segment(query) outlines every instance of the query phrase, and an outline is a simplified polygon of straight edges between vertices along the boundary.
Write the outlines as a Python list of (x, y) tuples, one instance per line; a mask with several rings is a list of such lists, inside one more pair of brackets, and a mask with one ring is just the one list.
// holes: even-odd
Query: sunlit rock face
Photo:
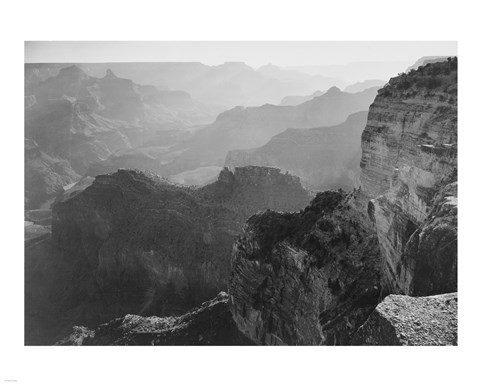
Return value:
[[(370, 108), (367, 125), (362, 135), (361, 184), (363, 193), (371, 199), (368, 205), (368, 212), (376, 229), (385, 262), (385, 288), (388, 292), (413, 293), (409, 278), (400, 279), (406, 262), (401, 260), (408, 241), (417, 229), (423, 226), (434, 208), (436, 195), (443, 186), (456, 180), (457, 158), (457, 63), (454, 59), (443, 63), (430, 64), (408, 74), (391, 79), (388, 85), (381, 90)], [(456, 262), (451, 261), (451, 272), (455, 277), (450, 279), (456, 281)], [(450, 254), (451, 260), (456, 259), (456, 251)], [(410, 265), (408, 274), (415, 274)], [(435, 253), (437, 249), (433, 248), (428, 252)]]

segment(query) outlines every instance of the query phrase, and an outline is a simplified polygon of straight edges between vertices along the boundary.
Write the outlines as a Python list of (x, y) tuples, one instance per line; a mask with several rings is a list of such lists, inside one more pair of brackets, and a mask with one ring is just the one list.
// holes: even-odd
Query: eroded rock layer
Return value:
[[(392, 79), (379, 93), (370, 109), (367, 125), (362, 135), (361, 183), (363, 191), (371, 200), (368, 207), (368, 211), (375, 225), (385, 262), (385, 288), (388, 292), (411, 293), (407, 280), (400, 278), (405, 262), (401, 261), (408, 241), (414, 232), (425, 223), (432, 211), (436, 193), (447, 184), (456, 181), (457, 159), (457, 59), (452, 59), (441, 63), (431, 64)], [(428, 253), (433, 255), (437, 250), (438, 246), (431, 241)], [(455, 274), (455, 277), (446, 277), (447, 280), (456, 280), (456, 269), (451, 267), (450, 273)], [(450, 259), (456, 259), (456, 252), (449, 252)], [(437, 268), (438, 264), (430, 262), (430, 268)], [(456, 238), (450, 237), (456, 246)], [(450, 265), (456, 264), (451, 260)]]

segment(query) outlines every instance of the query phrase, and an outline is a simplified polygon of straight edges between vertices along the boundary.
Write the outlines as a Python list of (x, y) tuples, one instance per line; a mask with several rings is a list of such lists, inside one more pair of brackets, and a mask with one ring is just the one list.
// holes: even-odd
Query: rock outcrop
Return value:
[(378, 305), (365, 323), (357, 332), (354, 337), (354, 344), (365, 345), (396, 345), (419, 346), (452, 345), (457, 345), (457, 293), (451, 293), (442, 295), (423, 297), (413, 297), (397, 295), (389, 295)]
[[(262, 209), (297, 210), (304, 206), (310, 198), (298, 179), (271, 168), (250, 167), (246, 169), (238, 168), (233, 172), (226, 170), (222, 171), (218, 181), (199, 189), (178, 186), (156, 176), (137, 171), (120, 170), (113, 174), (97, 176), (91, 185), (69, 191), (53, 205), (52, 240), (27, 250), (26, 281), (26, 303), (30, 312), (26, 320), (28, 344), (49, 342), (28, 336), (37, 328), (53, 328), (45, 334), (56, 337), (74, 324), (80, 324), (90, 327), (128, 313), (161, 316), (180, 314), (226, 289), (229, 276), (231, 247), (244, 222), (249, 216)], [(50, 274), (42, 275), (47, 269), (51, 269)], [(48, 306), (44, 301), (46, 297), (50, 298)], [(268, 182), (262, 177), (269, 174)]]
[(240, 330), (257, 344), (288, 345), (349, 344), (351, 336), (366, 319), (378, 302), (380, 293), (380, 253), (376, 236), (365, 217), (355, 209), (357, 192), (349, 194), (330, 191), (321, 193), (300, 213), (280, 213), (267, 211), (250, 218), (242, 234), (234, 245), (230, 287), (233, 316)]
[(156, 316), (144, 317), (130, 314), (101, 325), (93, 331), (85, 327), (74, 326), (72, 333), (60, 341), (56, 345), (181, 345), (252, 345), (253, 343), (240, 332), (233, 321), (228, 304), (228, 296), (225, 292), (221, 292), (214, 299), (204, 303), (199, 307), (181, 316), (161, 318)]
[[(442, 200), (435, 203), (435, 195), (446, 185), (456, 181), (457, 163), (457, 59), (421, 67), (416, 71), (393, 78), (380, 92), (370, 109), (367, 125), (362, 135), (361, 183), (364, 194), (371, 200), (368, 205), (368, 212), (376, 228), (385, 261), (385, 288), (387, 292), (413, 294), (408, 283), (411, 278), (399, 278), (406, 273), (412, 276), (412, 263), (402, 260), (407, 244), (414, 232), (435, 216), (434, 210), (441, 210), (438, 204), (444, 205)], [(447, 252), (450, 261), (443, 260), (446, 254), (440, 257), (443, 261), (429, 263), (428, 269), (439, 268), (445, 272), (420, 273), (425, 278), (444, 275), (447, 268), (452, 276), (440, 279), (447, 285), (421, 294), (432, 294), (455, 290), (451, 283), (456, 280), (456, 252), (451, 252), (456, 246), (456, 221), (452, 220), (447, 239), (451, 244)], [(442, 248), (430, 237), (428, 255), (435, 255)], [(426, 286), (439, 284), (432, 281), (423, 281)], [(404, 271), (405, 263), (409, 264), (409, 272)], [(417, 267), (422, 268), (423, 262), (417, 262)], [(440, 232), (436, 231), (433, 236), (442, 236)]]
[(360, 169), (358, 165), (361, 157), (360, 138), (367, 121), (367, 112), (359, 112), (349, 116), (345, 122), (335, 126), (306, 129), (289, 129), (273, 137), (268, 143), (261, 147), (247, 150), (233, 150), (228, 153), (225, 162), (225, 166), (240, 166), (253, 165), (277, 167), (300, 177), (302, 183), (307, 188), (316, 191), (341, 188), (347, 190), (351, 190), (360, 185)]

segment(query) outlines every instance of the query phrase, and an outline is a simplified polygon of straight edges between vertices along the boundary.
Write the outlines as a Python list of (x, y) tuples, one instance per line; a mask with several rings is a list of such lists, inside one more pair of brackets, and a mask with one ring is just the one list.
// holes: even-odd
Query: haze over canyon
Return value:
[(210, 65), (193, 62), (26, 63), (25, 72), (25, 345), (457, 345), (457, 57), (439, 54), (404, 63), (354, 63), (336, 66), (286, 67), (269, 64), (254, 68), (241, 61)]

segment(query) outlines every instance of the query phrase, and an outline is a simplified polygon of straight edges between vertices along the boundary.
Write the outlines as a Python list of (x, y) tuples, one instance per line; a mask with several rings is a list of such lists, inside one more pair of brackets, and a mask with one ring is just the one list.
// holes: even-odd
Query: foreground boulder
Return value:
[(354, 343), (360, 345), (407, 345), (411, 346), (452, 345), (457, 345), (457, 293), (450, 293), (441, 295), (425, 297), (413, 297), (398, 295), (389, 295), (379, 304), (363, 326), (359, 329), (354, 338)]
[(94, 331), (84, 327), (75, 326), (72, 333), (56, 344), (59, 345), (252, 345), (251, 341), (238, 331), (228, 308), (228, 296), (225, 292), (221, 292), (214, 299), (204, 303), (199, 307), (182, 316), (161, 318), (156, 316), (148, 317), (143, 317), (136, 315), (128, 315), (101, 325)]

